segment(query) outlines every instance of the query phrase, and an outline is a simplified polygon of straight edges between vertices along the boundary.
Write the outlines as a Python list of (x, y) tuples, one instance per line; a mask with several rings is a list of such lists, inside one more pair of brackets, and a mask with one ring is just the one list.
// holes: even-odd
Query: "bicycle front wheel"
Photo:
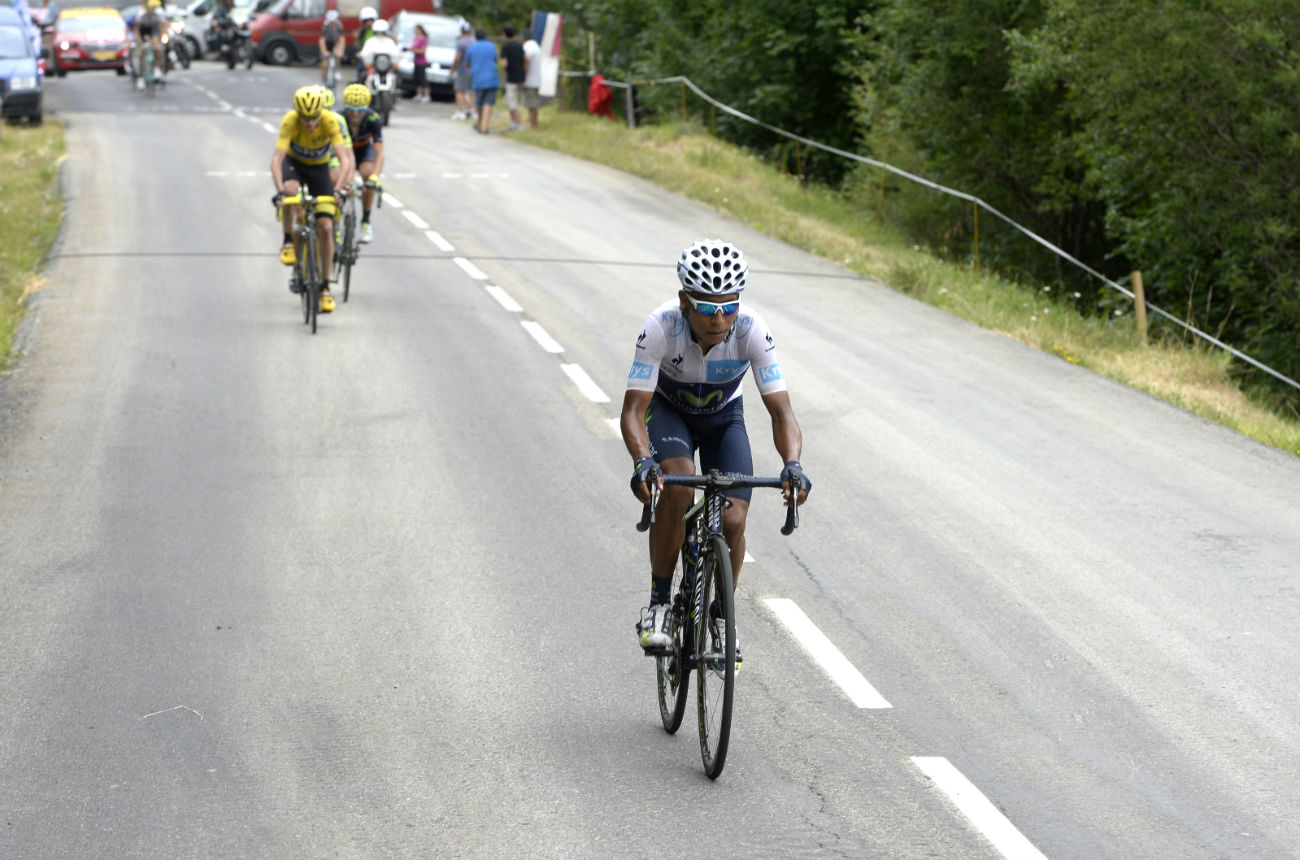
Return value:
[(305, 259), (304, 263), (305, 279), (305, 294), (307, 298), (307, 321), (313, 335), (317, 330), (317, 320), (321, 288), (321, 280), (319, 275), (318, 244), (313, 227), (304, 244)]
[(695, 617), (694, 646), (696, 662), (700, 747), (705, 771), (710, 779), (716, 779), (722, 771), (727, 754), (734, 702), (736, 633), (734, 615), (734, 598), (729, 546), (721, 537), (710, 539), (702, 564), (693, 608)]
[(356, 216), (350, 204), (344, 220), (344, 227), (340, 252), (342, 292), (343, 302), (348, 302), (350, 287), (350, 273), (356, 256), (355, 249)]

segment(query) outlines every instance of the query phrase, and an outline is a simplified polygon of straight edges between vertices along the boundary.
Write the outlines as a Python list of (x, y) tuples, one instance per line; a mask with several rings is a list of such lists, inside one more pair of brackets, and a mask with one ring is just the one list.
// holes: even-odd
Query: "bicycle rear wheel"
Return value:
[(680, 727), (685, 712), (689, 686), (690, 664), (687, 657), (693, 644), (688, 615), (688, 597), (682, 590), (690, 585), (684, 584), (674, 589), (672, 599), (673, 619), (672, 643), (668, 654), (656, 657), (656, 676), (659, 708), (664, 729), (671, 735)]
[[(727, 754), (734, 702), (736, 634), (734, 616), (734, 598), (729, 546), (721, 537), (715, 537), (710, 540), (702, 565), (694, 602), (695, 626), (694, 648), (696, 654), (697, 696), (701, 753), (706, 775), (715, 780), (722, 771)], [(711, 607), (715, 601), (720, 609), (718, 618), (712, 617)]]
[(356, 256), (355, 241), (355, 224), (356, 216), (350, 203), (344, 219), (344, 227), (340, 252), (342, 292), (343, 302), (348, 302), (350, 287), (350, 273)]
[(316, 238), (314, 226), (304, 244), (305, 259), (304, 263), (306, 295), (307, 299), (307, 321), (313, 334), (317, 332), (317, 321), (321, 288), (321, 282), (318, 271), (319, 264)]

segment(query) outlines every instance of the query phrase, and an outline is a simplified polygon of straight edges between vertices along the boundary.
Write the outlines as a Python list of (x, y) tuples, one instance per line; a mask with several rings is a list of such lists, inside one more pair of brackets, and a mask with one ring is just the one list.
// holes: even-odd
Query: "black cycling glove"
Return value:
[(646, 456), (635, 461), (634, 472), (630, 482), (630, 486), (634, 495), (642, 485), (657, 485), (658, 479), (663, 473), (653, 457)]
[(793, 492), (795, 482), (798, 481), (802, 489), (805, 494), (811, 492), (811, 481), (803, 471), (801, 464), (796, 460), (786, 462), (779, 479), (784, 483), (789, 483)]

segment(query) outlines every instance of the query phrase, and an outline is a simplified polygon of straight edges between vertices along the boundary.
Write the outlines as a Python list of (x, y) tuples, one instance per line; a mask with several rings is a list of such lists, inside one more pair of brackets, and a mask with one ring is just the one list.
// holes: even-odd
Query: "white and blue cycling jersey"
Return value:
[(760, 395), (786, 390), (787, 386), (779, 365), (772, 337), (761, 315), (743, 304), (726, 339), (704, 355), (681, 312), (679, 302), (674, 299), (663, 304), (649, 316), (638, 338), (627, 385), (627, 389), (657, 392), (683, 413), (712, 414), (740, 396), (743, 377), (751, 367)]

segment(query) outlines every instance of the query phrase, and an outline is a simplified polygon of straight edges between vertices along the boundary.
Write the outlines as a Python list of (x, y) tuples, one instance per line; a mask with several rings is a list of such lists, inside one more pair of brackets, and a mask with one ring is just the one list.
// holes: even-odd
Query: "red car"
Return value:
[(128, 50), (126, 24), (118, 9), (103, 7), (86, 7), (61, 10), (57, 18), (53, 30), (50, 58), (53, 69), (59, 77), (65, 76), (68, 71), (111, 68), (124, 75)]

